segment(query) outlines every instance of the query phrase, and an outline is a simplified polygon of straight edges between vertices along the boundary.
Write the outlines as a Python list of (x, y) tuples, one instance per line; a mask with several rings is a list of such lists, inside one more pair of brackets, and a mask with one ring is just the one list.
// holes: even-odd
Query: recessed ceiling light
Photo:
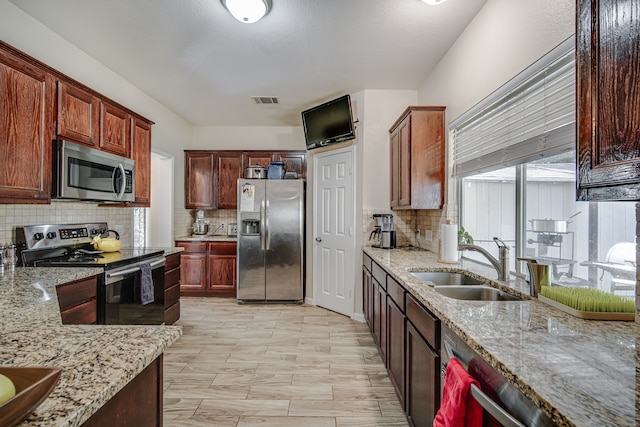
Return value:
[(447, 0), (420, 0), (426, 4), (431, 5), (438, 5), (443, 3)]
[(270, 11), (271, 5), (271, 0), (221, 0), (222, 3), (234, 18), (243, 23), (255, 23), (263, 17)]

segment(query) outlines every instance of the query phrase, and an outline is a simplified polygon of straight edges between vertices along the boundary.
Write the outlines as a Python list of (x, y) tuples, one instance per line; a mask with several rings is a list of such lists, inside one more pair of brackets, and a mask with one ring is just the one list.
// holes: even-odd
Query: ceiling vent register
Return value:
[(279, 100), (278, 97), (274, 96), (252, 96), (251, 99), (253, 100), (254, 104), (262, 105), (263, 104), (279, 104)]

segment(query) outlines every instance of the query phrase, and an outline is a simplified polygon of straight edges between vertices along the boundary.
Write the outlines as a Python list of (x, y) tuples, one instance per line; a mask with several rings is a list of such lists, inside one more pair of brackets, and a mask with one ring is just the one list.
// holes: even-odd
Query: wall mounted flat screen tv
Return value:
[(307, 150), (318, 148), (331, 144), (350, 140), (355, 138), (355, 132), (351, 109), (350, 95), (345, 95), (302, 112), (302, 119), (304, 130)]

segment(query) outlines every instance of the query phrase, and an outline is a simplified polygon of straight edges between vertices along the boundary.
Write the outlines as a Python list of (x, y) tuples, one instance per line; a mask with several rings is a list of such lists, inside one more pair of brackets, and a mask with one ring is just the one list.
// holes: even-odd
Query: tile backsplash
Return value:
[(120, 238), (125, 246), (132, 244), (133, 222), (133, 208), (111, 207), (104, 207), (91, 203), (54, 201), (49, 205), (26, 205), (22, 204), (10, 205), (0, 205), (0, 244), (7, 243), (15, 240), (14, 228), (27, 225), (52, 224), (70, 224), (96, 221), (107, 222), (110, 229), (114, 229), (120, 234)]
[[(176, 238), (181, 237), (190, 236), (192, 233), (192, 225), (195, 220), (197, 210), (176, 209), (174, 213), (174, 234)], [(210, 222), (209, 233), (211, 234), (223, 223), (226, 225), (230, 223), (237, 223), (237, 210), (204, 210), (204, 220)], [(216, 234), (227, 234), (226, 226), (224, 230), (218, 230)]]

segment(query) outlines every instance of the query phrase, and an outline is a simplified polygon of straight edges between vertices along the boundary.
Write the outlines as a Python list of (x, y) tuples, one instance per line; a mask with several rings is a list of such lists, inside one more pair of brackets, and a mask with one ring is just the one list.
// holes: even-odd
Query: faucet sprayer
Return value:
[(498, 280), (508, 281), (509, 275), (509, 248), (502, 240), (495, 236), (493, 239), (499, 249), (499, 259), (494, 258), (487, 250), (479, 246), (470, 244), (458, 244), (458, 251), (470, 250), (478, 252), (485, 256), (496, 270), (498, 273)]

